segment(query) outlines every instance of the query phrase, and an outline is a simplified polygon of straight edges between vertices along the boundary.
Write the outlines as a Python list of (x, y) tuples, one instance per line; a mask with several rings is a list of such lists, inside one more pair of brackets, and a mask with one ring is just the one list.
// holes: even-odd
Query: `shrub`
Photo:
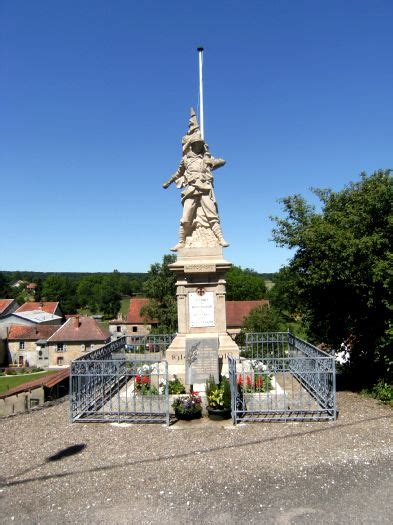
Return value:
[(176, 379), (169, 381), (168, 386), (169, 394), (172, 395), (185, 394), (186, 392), (185, 386), (182, 383), (178, 378), (174, 378)]
[(371, 392), (371, 395), (375, 398), (385, 403), (392, 403), (393, 401), (393, 385), (389, 385), (389, 384), (382, 380), (380, 380), (373, 388)]

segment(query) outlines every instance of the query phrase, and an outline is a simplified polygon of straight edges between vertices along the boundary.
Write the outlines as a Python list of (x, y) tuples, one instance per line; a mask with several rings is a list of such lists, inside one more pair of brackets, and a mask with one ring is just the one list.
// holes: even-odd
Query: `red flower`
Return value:
[(144, 384), (148, 384), (150, 382), (150, 378), (148, 376), (144, 376), (143, 378), (143, 382)]
[(255, 384), (256, 388), (262, 389), (264, 385), (264, 382), (263, 377), (259, 376), (255, 379)]
[(251, 380), (250, 376), (246, 376), (246, 384), (247, 386), (251, 386)]
[(140, 375), (136, 375), (135, 378), (136, 383), (140, 384), (142, 381), (142, 379)]
[(237, 380), (237, 384), (241, 386), (243, 381), (242, 378), (242, 376), (239, 376)]

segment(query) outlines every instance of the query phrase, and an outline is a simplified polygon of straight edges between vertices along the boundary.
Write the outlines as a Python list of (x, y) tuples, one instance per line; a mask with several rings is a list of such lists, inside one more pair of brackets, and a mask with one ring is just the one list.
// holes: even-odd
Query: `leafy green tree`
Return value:
[(176, 261), (176, 255), (164, 255), (162, 264), (156, 263), (151, 265), (148, 275), (143, 287), (145, 295), (150, 299), (149, 303), (141, 309), (141, 314), (147, 319), (157, 319), (158, 325), (156, 331), (163, 333), (177, 331), (176, 282), (176, 277), (173, 272), (169, 270), (168, 265)]
[(96, 297), (98, 310), (103, 313), (107, 317), (115, 317), (118, 313), (120, 309), (120, 294), (116, 288), (115, 283), (116, 285), (117, 280), (114, 280), (112, 276), (108, 276), (103, 279), (100, 284), (96, 285), (94, 289)]
[(281, 287), (284, 308), (300, 315), (313, 342), (325, 342), (337, 350), (342, 342), (350, 342), (351, 350), (350, 366), (359, 382), (365, 384), (372, 382), (379, 376), (389, 376), (391, 381), (392, 363), (389, 348), (393, 342), (390, 323), (393, 283), (392, 263), (393, 259), (391, 248), (393, 228), (392, 206), (393, 200), (393, 181), (390, 170), (380, 170), (369, 176), (362, 174), (360, 181), (350, 184), (340, 191), (314, 189), (322, 204), (322, 209), (319, 213), (298, 194), (281, 200), (285, 214), (284, 218), (275, 218), (276, 226), (273, 233), (276, 244), (297, 250), (288, 267), (281, 272), (282, 284), (276, 279), (276, 288), (272, 302), (277, 306)]
[(0, 272), (0, 298), (6, 298), (8, 297), (10, 292), (8, 280), (6, 278), (3, 273)]
[(80, 306), (84, 308), (88, 308), (91, 312), (96, 313), (98, 312), (98, 292), (100, 285), (101, 279), (99, 275), (90, 275), (82, 278), (79, 282), (77, 286), (77, 299)]
[(76, 295), (76, 285), (74, 281), (65, 276), (53, 274), (47, 277), (44, 282), (42, 288), (42, 299), (48, 301), (59, 301), (63, 312), (66, 314), (71, 313), (75, 313), (78, 307), (78, 303)]
[(237, 266), (233, 266), (226, 274), (226, 280), (227, 284), (226, 289), (226, 300), (258, 300), (264, 298), (266, 295), (266, 288), (264, 280), (258, 273), (250, 269), (243, 269)]
[(116, 316), (120, 309), (120, 303), (121, 293), (119, 292), (121, 276), (115, 272), (109, 275), (95, 274), (86, 276), (81, 279), (77, 286), (77, 293), (78, 303), (84, 308), (88, 309), (95, 314), (102, 314), (109, 318)]
[(243, 324), (244, 331), (249, 332), (270, 332), (285, 331), (287, 328), (281, 316), (276, 310), (265, 304), (258, 307), (252, 310), (247, 317), (245, 317)]
[(41, 301), (42, 297), (43, 281), (43, 279), (41, 278), (37, 278), (36, 280), (35, 278), (36, 287), (34, 295), (35, 301)]

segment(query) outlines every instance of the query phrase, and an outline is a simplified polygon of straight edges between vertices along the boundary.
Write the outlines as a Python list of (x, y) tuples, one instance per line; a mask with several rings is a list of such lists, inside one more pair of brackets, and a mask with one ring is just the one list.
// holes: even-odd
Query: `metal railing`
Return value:
[(70, 415), (71, 421), (91, 421), (144, 422), (149, 423), (154, 422), (169, 423), (168, 365), (164, 358), (166, 350), (174, 336), (162, 335), (150, 335), (148, 336), (138, 336), (122, 337), (109, 343), (98, 349), (88, 353), (73, 361), (70, 368)]
[(232, 412), (234, 424), (240, 421), (280, 421), (303, 420), (328, 420), (336, 418), (335, 358), (325, 352), (287, 332), (259, 333), (246, 334), (245, 346), (241, 349), (240, 360), (229, 358), (229, 370), (232, 394)]

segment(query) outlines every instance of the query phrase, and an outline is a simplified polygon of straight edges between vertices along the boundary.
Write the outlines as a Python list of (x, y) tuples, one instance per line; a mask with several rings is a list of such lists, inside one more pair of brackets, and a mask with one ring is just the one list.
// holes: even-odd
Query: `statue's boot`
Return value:
[(180, 226), (179, 231), (179, 241), (175, 246), (171, 248), (171, 251), (175, 251), (175, 252), (182, 248), (186, 247), (185, 246), (186, 235), (185, 230), (183, 226)]
[(221, 227), (219, 223), (215, 223), (212, 227), (212, 229), (218, 240), (220, 245), (223, 247), (227, 247), (230, 245), (229, 244), (224, 238), (222, 232)]

